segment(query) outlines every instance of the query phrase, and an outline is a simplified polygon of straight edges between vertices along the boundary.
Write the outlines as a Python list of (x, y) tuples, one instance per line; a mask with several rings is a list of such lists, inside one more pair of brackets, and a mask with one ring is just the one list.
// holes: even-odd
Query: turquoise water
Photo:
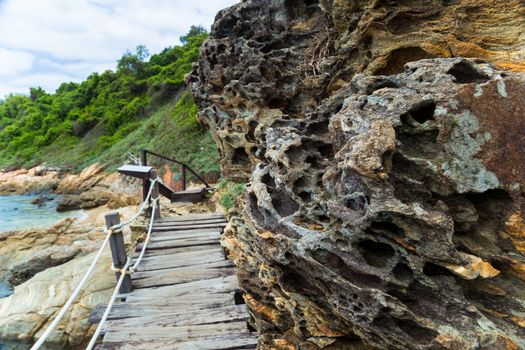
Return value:
[(11, 286), (8, 285), (10, 284), (4, 283), (0, 281), (0, 298), (2, 298), (8, 296), (12, 294), (12, 290)]
[(56, 212), (56, 202), (59, 196), (48, 194), (53, 200), (47, 201), (41, 206), (34, 205), (30, 202), (38, 196), (36, 195), (20, 195), (0, 196), (0, 232), (21, 230), (27, 228), (33, 228), (46, 227), (54, 223), (58, 220), (67, 217), (82, 217), (82, 211), (73, 211), (62, 213)]

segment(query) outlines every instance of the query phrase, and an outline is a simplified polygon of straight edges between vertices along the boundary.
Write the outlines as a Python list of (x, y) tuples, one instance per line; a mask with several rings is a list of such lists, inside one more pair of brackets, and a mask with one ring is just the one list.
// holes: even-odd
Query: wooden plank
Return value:
[(214, 251), (209, 251), (204, 255), (198, 252), (188, 252), (164, 256), (152, 256), (143, 258), (137, 269), (137, 272), (142, 271), (146, 271), (167, 269), (179, 267), (199, 265), (215, 262), (224, 261), (224, 254), (222, 249), (219, 248)]
[[(208, 301), (204, 299), (195, 302), (182, 305), (176, 305), (169, 307), (161, 305), (147, 305), (122, 303), (114, 304), (110, 313), (108, 320), (122, 319), (125, 318), (140, 317), (146, 315), (155, 315), (159, 316), (166, 315), (172, 315), (179, 312), (190, 312), (202, 309), (208, 309), (219, 308), (233, 305), (232, 301), (224, 297), (224, 300), (218, 301)], [(88, 321), (91, 323), (98, 323), (100, 320), (105, 310), (105, 305), (97, 305), (91, 314)]]
[[(207, 244), (192, 246), (187, 246), (170, 248), (153, 250), (146, 250), (145, 257), (160, 256), (170, 255), (178, 253), (187, 252), (196, 252), (198, 251), (205, 255), (207, 251), (212, 251), (216, 249), (222, 249), (220, 245), (215, 242), (211, 244)], [(134, 254), (134, 258), (138, 257), (139, 253), (138, 252)]]
[(257, 344), (257, 340), (255, 334), (248, 332), (244, 332), (242, 333), (203, 337), (197, 340), (175, 341), (171, 341), (167, 340), (163, 341), (135, 342), (137, 341), (109, 342), (105, 342), (96, 348), (98, 350), (122, 350), (126, 349), (141, 350), (150, 350), (152, 349), (159, 350), (232, 350), (253, 349)]
[(205, 290), (216, 293), (223, 293), (238, 290), (239, 288), (237, 278), (235, 275), (227, 275), (229, 276), (224, 276), (188, 282), (175, 285), (159, 286), (155, 286), (148, 288), (135, 289), (132, 294), (128, 295), (131, 301), (136, 297), (141, 297), (148, 296), (160, 298), (165, 298), (174, 297), (192, 292), (199, 292)]
[(146, 315), (134, 318), (129, 318), (109, 321), (105, 328), (111, 329), (115, 329), (137, 327), (162, 326), (164, 325), (175, 326), (209, 324), (224, 322), (230, 322), (247, 321), (249, 317), (248, 311), (246, 305), (232, 305), (211, 309), (204, 309), (187, 312), (185, 311), (170, 315)]
[[(175, 240), (166, 241), (158, 242), (152, 242), (148, 243), (147, 250), (165, 249), (172, 248), (193, 246), (204, 245), (220, 245), (220, 241), (216, 238), (198, 237), (190, 238)], [(140, 251), (143, 245), (142, 243), (137, 245), (136, 252)]]
[(213, 220), (196, 220), (192, 221), (176, 222), (154, 222), (154, 227), (173, 226), (186, 226), (190, 225), (219, 224), (225, 224), (228, 222), (224, 219), (215, 219)]
[(143, 342), (156, 341), (166, 339), (174, 342), (179, 341), (202, 338), (207, 336), (231, 334), (236, 334), (248, 331), (246, 322), (243, 321), (233, 322), (183, 326), (166, 326), (134, 327), (121, 327), (115, 330), (108, 329), (103, 339), (108, 342), (122, 342), (131, 339), (138, 342)]
[(199, 280), (209, 279), (229, 275), (233, 275), (235, 271), (233, 263), (228, 261), (223, 262), (207, 264), (195, 266), (162, 270), (162, 274), (157, 271), (136, 272), (132, 277), (134, 287), (139, 288), (184, 283)]
[(193, 229), (202, 228), (200, 229), (215, 228), (221, 228), (226, 227), (227, 223), (218, 223), (216, 224), (212, 223), (208, 224), (204, 223), (206, 224), (183, 225), (176, 226), (172, 225), (166, 226), (155, 226), (154, 224), (153, 231), (153, 232), (170, 231), (176, 231)]
[[(143, 302), (149, 299), (158, 300), (173, 300), (171, 299), (187, 300), (196, 299), (195, 295), (213, 295), (218, 294), (223, 295), (232, 295), (232, 298), (239, 289), (236, 279), (225, 281), (225, 279), (234, 278), (236, 277), (233, 275), (230, 276), (194, 281), (187, 283), (157, 287), (138, 289), (136, 290), (144, 292), (142, 293), (138, 292), (128, 296), (126, 303)], [(221, 278), (223, 281), (217, 283)]]
[(220, 231), (216, 230), (210, 230), (206, 231), (197, 231), (188, 233), (184, 233), (180, 234), (172, 231), (162, 232), (162, 234), (154, 233), (151, 237), (151, 242), (156, 242), (169, 240), (180, 239), (188, 239), (197, 237), (201, 237), (214, 238), (220, 240), (221, 236)]
[(179, 222), (199, 220), (209, 220), (209, 219), (213, 220), (219, 218), (225, 218), (223, 214), (217, 213), (200, 213), (198, 214), (187, 214), (178, 216), (164, 217), (157, 219), (154, 222), (156, 223), (161, 222)]

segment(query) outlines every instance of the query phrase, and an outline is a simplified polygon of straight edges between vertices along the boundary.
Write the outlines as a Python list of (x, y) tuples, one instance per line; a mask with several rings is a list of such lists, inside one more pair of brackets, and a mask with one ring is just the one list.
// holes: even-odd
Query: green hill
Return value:
[(52, 95), (39, 88), (31, 88), (28, 95), (11, 95), (0, 101), (0, 168), (28, 167), (43, 163), (80, 169), (94, 162), (102, 162), (114, 167), (122, 163), (129, 152), (137, 154), (142, 147), (151, 149), (189, 163), (197, 170), (206, 173), (218, 171), (218, 154), (211, 136), (197, 121), (196, 108), (184, 84), (184, 75), (190, 71), (192, 62), (197, 59), (199, 49), (207, 34), (202, 27), (192, 27), (186, 36), (181, 37), (182, 45), (167, 48), (149, 57), (146, 47), (138, 46), (135, 53), (126, 53), (118, 61), (116, 71), (107, 71), (101, 74), (93, 73), (82, 83), (63, 83)]

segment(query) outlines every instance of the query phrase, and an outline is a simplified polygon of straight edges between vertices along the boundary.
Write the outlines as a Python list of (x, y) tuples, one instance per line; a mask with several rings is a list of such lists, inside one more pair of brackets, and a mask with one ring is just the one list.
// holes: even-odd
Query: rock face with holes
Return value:
[[(254, 323), (261, 332), (261, 349), (525, 349), (525, 124), (525, 76), (501, 68), (523, 69), (522, 35), (525, 24), (517, 16), (524, 11), (524, 3), (510, 0), (503, 11), (490, 1), (409, 1), (402, 4), (394, 1), (247, 1), (219, 13), (210, 38), (202, 50), (200, 63), (189, 78), (203, 121), (211, 127), (223, 156), (223, 175), (235, 181), (252, 181), (246, 196), (230, 214), (230, 225), (225, 232), (224, 244), (240, 269), (239, 278), (254, 317)], [(482, 57), (501, 67), (461, 58), (423, 59), (459, 55)]]

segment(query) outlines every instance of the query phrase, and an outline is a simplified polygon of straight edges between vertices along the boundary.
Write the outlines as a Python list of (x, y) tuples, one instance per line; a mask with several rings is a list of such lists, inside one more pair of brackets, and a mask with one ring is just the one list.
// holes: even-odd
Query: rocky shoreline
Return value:
[[(84, 273), (103, 240), (104, 213), (118, 208), (123, 218), (131, 216), (140, 202), (140, 183), (126, 179), (114, 173), (107, 173), (101, 165), (94, 164), (78, 174), (70, 174), (55, 170), (46, 170), (40, 167), (0, 173), (0, 195), (39, 193), (44, 201), (53, 194), (60, 194), (57, 210), (64, 211), (84, 209), (85, 218), (65, 218), (44, 229), (29, 229), (0, 233), (0, 281), (14, 288), (13, 294), (5, 298), (0, 298), (0, 348), (17, 349), (26, 349), (41, 333), (66, 300)], [(113, 274), (107, 272), (111, 260), (110, 255), (106, 250), (91, 279), (88, 288), (84, 290), (49, 341), (49, 346), (59, 348), (73, 348), (84, 343), (94, 329), (87, 322), (90, 312), (97, 304), (104, 303), (109, 297), (115, 282)], [(33, 203), (39, 205), (46, 203)]]
[[(0, 280), (14, 287), (14, 293), (8, 297), (0, 299), (0, 349), (26, 350), (41, 335), (77, 285), (103, 241), (104, 214), (118, 208), (122, 221), (132, 216), (141, 200), (142, 187), (140, 181), (130, 180), (115, 173), (108, 173), (100, 166), (96, 164), (87, 168), (79, 174), (65, 174), (59, 171), (42, 171), (38, 168), (0, 173), (0, 194), (59, 193), (63, 203), (75, 203), (74, 208), (84, 208), (85, 219), (66, 218), (45, 229), (30, 229), (0, 233)], [(87, 322), (92, 309), (99, 304), (107, 303), (116, 281), (114, 275), (109, 269), (111, 262), (110, 252), (108, 248), (104, 253), (87, 285), (46, 343), (46, 349), (80, 349), (89, 339), (95, 328)], [(163, 215), (183, 214), (216, 211), (214, 205), (209, 203), (190, 205), (181, 204), (171, 205), (166, 199), (161, 198)], [(131, 242), (129, 248), (141, 240), (144, 233), (144, 223), (139, 219), (132, 228), (124, 228), (125, 242)], [(91, 198), (104, 198), (104, 201), (95, 201)]]

